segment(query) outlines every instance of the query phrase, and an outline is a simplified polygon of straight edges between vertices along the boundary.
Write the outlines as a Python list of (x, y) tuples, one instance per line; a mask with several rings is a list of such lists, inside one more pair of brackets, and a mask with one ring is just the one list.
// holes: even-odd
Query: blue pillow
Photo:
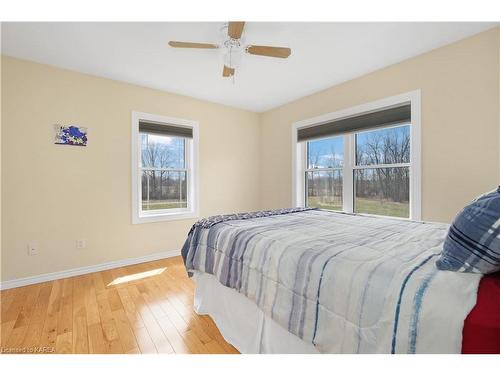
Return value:
[(441, 270), (478, 273), (486, 274), (500, 271), (500, 187), (477, 198), (462, 210), (457, 216), (450, 227), (444, 243), (442, 254), (436, 265)]

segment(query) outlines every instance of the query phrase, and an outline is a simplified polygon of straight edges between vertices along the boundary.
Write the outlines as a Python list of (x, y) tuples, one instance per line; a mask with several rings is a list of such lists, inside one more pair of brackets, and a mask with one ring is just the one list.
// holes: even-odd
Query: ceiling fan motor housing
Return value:
[(243, 54), (245, 50), (243, 46), (244, 42), (242, 38), (238, 39), (234, 39), (226, 36), (224, 40), (221, 45), (223, 51), (224, 65), (234, 69), (240, 66)]

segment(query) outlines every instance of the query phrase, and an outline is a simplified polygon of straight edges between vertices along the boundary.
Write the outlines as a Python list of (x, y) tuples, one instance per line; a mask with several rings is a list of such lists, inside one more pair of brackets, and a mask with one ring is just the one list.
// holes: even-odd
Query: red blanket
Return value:
[(479, 287), (476, 306), (471, 311), (465, 321), (463, 330), (462, 353), (467, 354), (500, 354), (500, 272), (484, 276), (481, 281)]

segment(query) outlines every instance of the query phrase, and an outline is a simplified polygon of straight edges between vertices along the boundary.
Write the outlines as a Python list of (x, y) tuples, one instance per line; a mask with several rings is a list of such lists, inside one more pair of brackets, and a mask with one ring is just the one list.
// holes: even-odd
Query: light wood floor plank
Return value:
[(14, 300), (15, 295), (16, 294), (11, 292), (11, 290), (7, 290), (5, 291), (1, 291), (0, 294), (0, 322), (2, 323), (6, 321), (4, 317), (11, 305)]
[(158, 319), (159, 324), (176, 353), (181, 354), (186, 354), (191, 352), (189, 345), (187, 343), (179, 333), (167, 316), (165, 316)]
[(58, 334), (56, 341), (56, 352), (59, 354), (72, 354), (73, 342), (72, 336), (73, 338), (73, 332), (71, 331), (67, 331), (67, 332), (60, 334)]
[(144, 298), (148, 293), (140, 293), (137, 285), (133, 285), (128, 288), (130, 289), (136, 297), (137, 302), (139, 307), (139, 312), (144, 323), (147, 331), (155, 345), (156, 348), (159, 353), (173, 353), (174, 350), (161, 328), (157, 322), (147, 302)]
[(137, 348), (132, 350), (131, 350), (125, 353), (128, 354), (141, 354), (140, 350)]
[(27, 326), (33, 312), (42, 284), (35, 284), (30, 287), (27, 292), (23, 303), (20, 307), (19, 311), (17, 315), (15, 324), (13, 329), (17, 328)]
[(22, 343), (27, 333), (28, 326), (23, 326), (16, 328), (14, 327), (11, 332), (6, 342), (6, 346), (7, 348), (11, 348), (15, 350), (20, 349), (22, 349)]
[(74, 282), (73, 303), (73, 328), (72, 326), (73, 353), (84, 354), (89, 352), (86, 304), (86, 288), (89, 286), (88, 277), (86, 275), (75, 278)]
[[(95, 324), (100, 324), (100, 319), (96, 291), (96, 284), (99, 284), (99, 281), (96, 281), (97, 277), (95, 274), (90, 274), (89, 277), (85, 292), (86, 321), (88, 326)], [(102, 290), (105, 288), (103, 286)]]
[[(62, 292), (61, 299), (61, 304), (58, 317), (57, 331), (57, 335), (63, 335), (67, 333), (72, 332), (73, 312), (73, 286), (74, 278), (68, 278), (63, 280)], [(69, 335), (68, 335), (65, 336), (66, 340)]]
[(212, 320), (207, 316), (198, 316), (193, 309), (195, 283), (187, 277), (181, 258), (175, 257), (68, 278), (12, 289), (0, 292), (1, 315), (0, 326), (1, 331), (0, 346), (13, 352), (41, 351), (45, 353), (126, 353), (130, 354), (147, 353), (238, 353), (236, 349), (225, 341)]
[(100, 317), (101, 324), (107, 341), (111, 341), (119, 339), (112, 313), (109, 303), (107, 291), (103, 291), (97, 295), (98, 308)]
[(149, 354), (158, 353), (158, 352), (146, 328), (144, 327), (145, 328), (140, 328), (136, 329), (134, 333), (138, 343), (141, 353), (145, 354)]
[(209, 342), (205, 344), (204, 343), (205, 349), (208, 353), (217, 354), (226, 354), (226, 352), (222, 346), (215, 340), (213, 340)]
[(100, 323), (90, 324), (87, 328), (88, 334), (89, 349), (89, 353), (96, 354), (105, 354), (110, 352), (108, 346), (104, 337), (104, 333), (102, 327)]
[(130, 325), (132, 329), (139, 328), (145, 328), (144, 324), (140, 315), (126, 288), (119, 288), (118, 292), (121, 299)]
[(8, 321), (6, 322), (2, 322), (0, 326), (0, 331), (1, 329), (0, 336), (0, 347), (7, 347), (7, 342), (10, 335), (13, 329), (15, 322), (16, 321)]
[(52, 289), (52, 283), (47, 283), (42, 285), (34, 308), (28, 327), (25, 338), (20, 346), (33, 349), (40, 347), (40, 342), (42, 338), (42, 334), (45, 320), (46, 320), (49, 301)]
[(42, 331), (40, 346), (50, 348), (55, 348), (56, 341), (57, 337), (57, 329), (59, 313), (61, 305), (62, 297), (62, 288), (64, 281), (62, 280), (55, 280), (52, 284), (51, 295), (50, 293), (48, 305), (47, 313)]
[(124, 310), (116, 310), (112, 312), (115, 323), (119, 337), (120, 342), (124, 352), (127, 353), (134, 350), (139, 350), (139, 348), (134, 334), (126, 314)]

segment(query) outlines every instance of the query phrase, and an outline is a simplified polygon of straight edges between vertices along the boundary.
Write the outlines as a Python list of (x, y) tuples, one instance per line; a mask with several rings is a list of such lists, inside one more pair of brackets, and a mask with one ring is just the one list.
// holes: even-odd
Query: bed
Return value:
[[(474, 337), (477, 330), (463, 324), (484, 324), (474, 315), (481, 275), (440, 271), (435, 266), (448, 228), (446, 224), (426, 223), (339, 213), (310, 209), (287, 209), (253, 213), (218, 216), (201, 220), (193, 226), (183, 247), (182, 253), (188, 273), (196, 279), (195, 308), (198, 313), (211, 315), (224, 337), (243, 353), (439, 353), (488, 352), (485, 348), (465, 345), (466, 335)], [(495, 318), (490, 318), (490, 328), (496, 324)], [(494, 344), (498, 337), (489, 337)], [(487, 315), (496, 308), (490, 306)], [(485, 329), (486, 334), (491, 334), (492, 329)], [(496, 293), (490, 285), (489, 293)]]

